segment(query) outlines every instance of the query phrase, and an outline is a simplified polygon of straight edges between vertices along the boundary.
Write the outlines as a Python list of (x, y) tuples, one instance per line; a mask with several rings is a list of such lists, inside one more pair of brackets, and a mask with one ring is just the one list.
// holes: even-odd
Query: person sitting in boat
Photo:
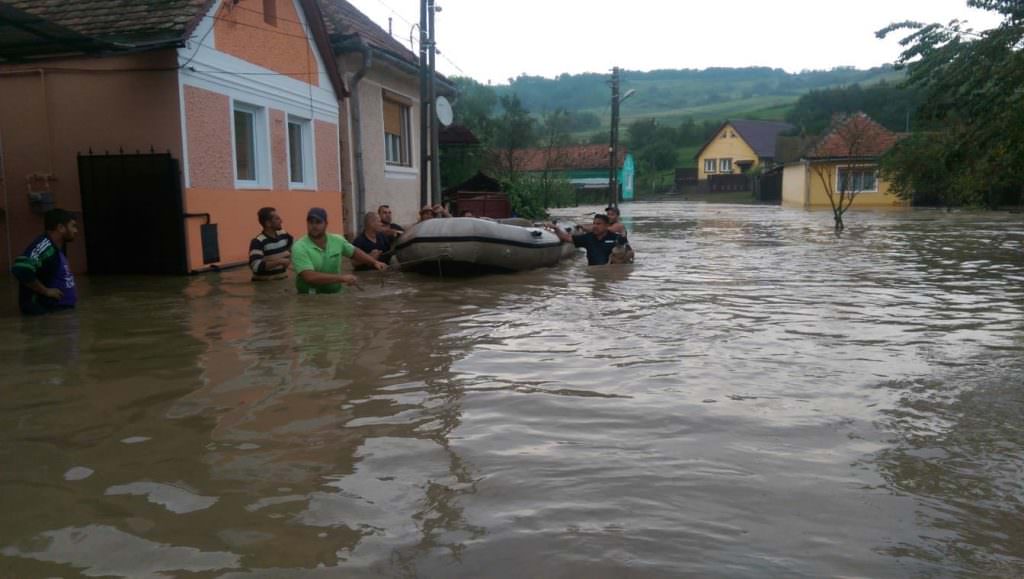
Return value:
[(619, 234), (609, 231), (610, 221), (608, 215), (598, 214), (594, 216), (590, 231), (575, 235), (570, 234), (557, 227), (551, 229), (563, 242), (572, 243), (579, 248), (585, 248), (587, 253), (588, 265), (607, 265), (612, 253), (619, 241), (623, 239)]
[[(363, 231), (353, 240), (353, 245), (375, 259), (386, 262), (389, 260), (383, 256), (390, 251), (391, 239), (384, 231), (384, 227), (378, 214), (373, 212), (367, 212), (363, 220)], [(355, 270), (369, 270), (372, 266), (358, 262), (355, 266)]]
[(453, 217), (448, 210), (444, 205), (438, 203), (433, 205), (432, 210), (435, 218), (448, 218)]
[(292, 236), (283, 230), (281, 218), (273, 207), (264, 207), (258, 210), (257, 216), (262, 229), (261, 233), (250, 241), (249, 265), (252, 271), (252, 281), (267, 281), (287, 278), (287, 270), (290, 263), (291, 249), (293, 242)]
[(294, 242), (292, 253), (292, 266), (296, 273), (296, 286), (299, 294), (332, 293), (342, 292), (342, 286), (357, 284), (357, 278), (350, 274), (341, 274), (342, 256), (348, 257), (382, 271), (387, 270), (387, 265), (375, 259), (351, 244), (343, 236), (327, 232), (327, 214), (326, 209), (315, 207), (310, 209), (307, 215), (307, 235)]
[(378, 207), (378, 215), (382, 224), (385, 234), (392, 238), (396, 238), (406, 231), (401, 225), (393, 223), (392, 218), (392, 211), (389, 205), (383, 204)]
[(435, 216), (434, 212), (431, 206), (427, 205), (423, 206), (419, 213), (419, 223), (434, 218)]
[(460, 213), (460, 217), (469, 218), (473, 218), (475, 217), (473, 213), (469, 210), (464, 210)]

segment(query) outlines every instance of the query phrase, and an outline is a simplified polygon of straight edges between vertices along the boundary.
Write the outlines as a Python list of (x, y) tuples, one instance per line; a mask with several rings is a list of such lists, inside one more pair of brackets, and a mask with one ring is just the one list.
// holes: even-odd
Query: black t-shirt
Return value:
[(401, 226), (393, 223), (388, 223), (390, 224), (387, 224), (390, 229), (400, 232), (404, 233), (405, 229)]
[(576, 247), (585, 248), (587, 252), (588, 265), (604, 265), (608, 263), (613, 249), (622, 237), (616, 233), (610, 232), (606, 232), (605, 236), (599, 239), (590, 231), (584, 234), (573, 236), (573, 242)]
[(388, 251), (390, 249), (391, 241), (389, 237), (383, 233), (378, 233), (374, 242), (370, 240), (364, 234), (360, 234), (353, 242), (353, 245), (368, 254), (375, 250), (379, 250), (383, 253)]

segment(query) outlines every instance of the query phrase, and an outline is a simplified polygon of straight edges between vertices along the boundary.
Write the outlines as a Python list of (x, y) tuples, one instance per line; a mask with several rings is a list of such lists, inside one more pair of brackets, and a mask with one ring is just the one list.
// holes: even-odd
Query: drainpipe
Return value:
[(355, 158), (356, 197), (354, 222), (357, 227), (366, 211), (366, 189), (363, 142), (361, 122), (361, 109), (359, 91), (359, 85), (372, 65), (372, 52), (361, 37), (344, 47), (353, 49), (362, 55), (362, 62), (360, 68), (351, 79), (350, 100), (351, 117), (353, 133), (353, 143)]
[(4, 227), (6, 235), (6, 239), (8, 263), (8, 268), (13, 267), (13, 254), (12, 239), (10, 225), (10, 206), (5, 168), (5, 159), (4, 154), (2, 132), (0, 132), (0, 187), (3, 191), (3, 199), (4, 205), (3, 209), (4, 217)]

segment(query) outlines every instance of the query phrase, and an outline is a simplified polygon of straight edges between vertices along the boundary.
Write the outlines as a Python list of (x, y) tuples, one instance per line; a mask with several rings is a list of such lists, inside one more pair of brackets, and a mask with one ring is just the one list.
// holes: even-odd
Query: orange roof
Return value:
[(900, 135), (890, 131), (863, 113), (859, 112), (850, 116), (838, 115), (834, 118), (831, 129), (808, 154), (808, 158), (841, 158), (864, 157), (880, 157), (890, 149), (900, 139)]
[[(537, 172), (547, 170), (572, 170), (607, 169), (609, 162), (610, 153), (608, 145), (583, 145), (555, 148), (541, 148), (523, 149), (515, 151), (515, 161), (518, 168), (526, 172)], [(621, 167), (624, 162), (627, 153), (625, 149), (619, 149), (617, 166)]]

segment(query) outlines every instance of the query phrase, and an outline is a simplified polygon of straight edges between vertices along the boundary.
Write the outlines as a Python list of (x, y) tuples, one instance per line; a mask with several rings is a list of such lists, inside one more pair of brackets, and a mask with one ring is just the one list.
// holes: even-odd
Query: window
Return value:
[(277, 7), (276, 0), (263, 0), (263, 14), (265, 23), (271, 26), (277, 26)]
[(719, 159), (719, 173), (732, 173), (732, 159)]
[(255, 114), (251, 111), (241, 110), (234, 111), (235, 130), (236, 178), (240, 181), (257, 181), (256, 163)]
[(289, 174), (289, 184), (293, 188), (315, 189), (315, 154), (313, 148), (312, 126), (311, 121), (289, 115), (287, 123), (288, 162)]
[(234, 155), (236, 187), (261, 188), (270, 185), (270, 163), (266, 156), (269, 151), (265, 109), (251, 105), (235, 102), (233, 108)]
[(837, 173), (836, 191), (857, 192), (877, 192), (877, 172), (875, 168), (861, 168), (839, 167)]
[(705, 159), (704, 164), (704, 173), (715, 173), (717, 166), (717, 159)]
[(412, 167), (411, 153), (410, 106), (386, 97), (383, 102), (385, 143), (385, 160), (387, 165)]

